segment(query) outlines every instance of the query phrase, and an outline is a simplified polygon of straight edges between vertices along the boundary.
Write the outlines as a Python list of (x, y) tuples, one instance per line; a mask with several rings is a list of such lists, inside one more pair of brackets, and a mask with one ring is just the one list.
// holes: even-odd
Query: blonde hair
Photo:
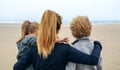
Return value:
[(48, 56), (51, 52), (54, 47), (55, 42), (56, 40), (57, 34), (60, 29), (62, 21), (61, 23), (61, 16), (55, 12), (50, 10), (46, 10), (43, 15), (41, 21), (38, 32), (38, 37), (37, 41), (38, 49), (38, 53), (44, 57), (42, 58), (47, 58)]
[(92, 27), (91, 23), (88, 18), (89, 17), (83, 16), (77, 16), (77, 17), (73, 19), (70, 25), (70, 27), (72, 34), (75, 38), (79, 38), (86, 37), (90, 36), (91, 31), (91, 27)]
[(37, 28), (38, 30), (39, 24), (36, 22), (31, 22), (27, 20), (25, 21), (24, 21), (21, 27), (21, 36), (17, 41), (17, 43), (21, 41), (25, 36), (31, 34), (29, 33), (34, 33)]

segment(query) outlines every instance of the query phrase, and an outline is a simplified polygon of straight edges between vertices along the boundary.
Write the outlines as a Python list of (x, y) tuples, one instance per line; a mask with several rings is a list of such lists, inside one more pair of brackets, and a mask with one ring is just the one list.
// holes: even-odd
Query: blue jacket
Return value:
[(97, 40), (96, 42), (95, 40), (94, 45), (95, 46), (92, 53), (90, 54), (92, 55), (88, 55), (83, 53), (67, 44), (60, 43), (56, 43), (54, 48), (51, 53), (52, 54), (47, 57), (49, 58), (44, 59), (43, 57), (38, 54), (37, 46), (35, 46), (37, 47), (33, 46), (29, 48), (28, 48), (27, 52), (22, 56), (24, 57), (20, 57), (22, 58), (17, 62), (16, 63), (14, 66), (14, 70), (25, 70), (32, 62), (33, 64), (34, 70), (65, 70), (66, 63), (67, 64), (70, 60), (70, 62), (79, 63), (91, 65), (97, 65), (99, 59), (101, 48), (102, 47), (100, 43)]
[(18, 52), (17, 57), (18, 61), (20, 58), (26, 51), (29, 47), (30, 46), (36, 46), (36, 42), (37, 38), (36, 36), (25, 36), (21, 41), (17, 43)]
[[(18, 52), (17, 57), (18, 60), (22, 57), (27, 50), (28, 50), (29, 46), (36, 46), (36, 42), (37, 38), (36, 36), (25, 36), (21, 41), (17, 43)], [(32, 64), (26, 69), (29, 70), (33, 70), (33, 65)]]

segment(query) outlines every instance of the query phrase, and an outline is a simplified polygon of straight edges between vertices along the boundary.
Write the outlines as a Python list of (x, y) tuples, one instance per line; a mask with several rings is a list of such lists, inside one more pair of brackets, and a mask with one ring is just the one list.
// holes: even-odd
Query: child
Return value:
[[(91, 33), (91, 27), (92, 27), (91, 23), (88, 18), (88, 17), (83, 16), (79, 16), (75, 18), (74, 18), (70, 26), (70, 27), (72, 34), (76, 39), (73, 43), (73, 47), (74, 47), (82, 52), (90, 55), (94, 47), (94, 43), (89, 39), (89, 37)], [(67, 67), (66, 65), (66, 70), (102, 70), (101, 63), (100, 61), (97, 66), (92, 66), (83, 64), (79, 64), (71, 63), (72, 62), (68, 63)]]
[[(26, 51), (28, 48), (28, 47), (32, 46), (36, 46), (36, 41), (37, 37), (36, 39), (38, 29), (38, 25), (39, 26), (37, 22), (24, 21), (21, 28), (21, 35), (20, 40), (19, 38), (17, 42), (18, 52), (17, 59), (19, 60)], [(31, 65), (26, 69), (29, 70), (33, 70), (33, 66)]]

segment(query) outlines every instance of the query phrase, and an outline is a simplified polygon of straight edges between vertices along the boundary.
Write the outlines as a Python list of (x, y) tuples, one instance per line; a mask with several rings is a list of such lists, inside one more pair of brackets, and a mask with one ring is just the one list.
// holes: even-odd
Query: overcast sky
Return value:
[(120, 0), (0, 0), (0, 21), (22, 21), (27, 20), (36, 21), (40, 21), (40, 19), (43, 13), (46, 9), (50, 9), (55, 11), (60, 14), (63, 18), (63, 21), (71, 21), (71, 19), (78, 15), (88, 16), (92, 21), (95, 20), (120, 20)]

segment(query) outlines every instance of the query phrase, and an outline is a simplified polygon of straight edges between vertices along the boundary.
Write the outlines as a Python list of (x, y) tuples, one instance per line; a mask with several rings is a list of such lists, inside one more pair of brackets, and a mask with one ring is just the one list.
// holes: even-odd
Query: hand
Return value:
[(56, 42), (61, 43), (67, 43), (68, 45), (69, 41), (68, 37), (63, 38), (57, 37), (56, 40)]

